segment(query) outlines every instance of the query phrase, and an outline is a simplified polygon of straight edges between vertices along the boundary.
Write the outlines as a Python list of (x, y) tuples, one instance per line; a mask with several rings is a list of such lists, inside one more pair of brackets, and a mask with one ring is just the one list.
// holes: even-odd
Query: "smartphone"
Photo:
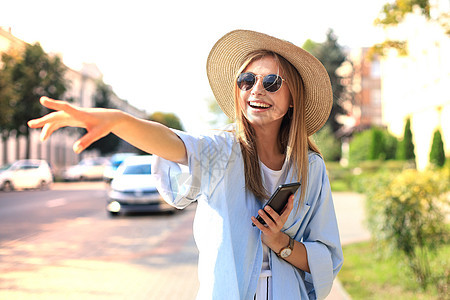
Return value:
[[(301, 184), (300, 182), (296, 182), (294, 183), (283, 184), (279, 186), (278, 186), (276, 190), (272, 195), (269, 200), (264, 207), (268, 205), (275, 211), (279, 214), (280, 214), (284, 207), (285, 207), (290, 196), (295, 193), (300, 186)], [(258, 215), (256, 218), (260, 223), (264, 225), (266, 224), (264, 220)], [(254, 222), (252, 225), (255, 226)]]

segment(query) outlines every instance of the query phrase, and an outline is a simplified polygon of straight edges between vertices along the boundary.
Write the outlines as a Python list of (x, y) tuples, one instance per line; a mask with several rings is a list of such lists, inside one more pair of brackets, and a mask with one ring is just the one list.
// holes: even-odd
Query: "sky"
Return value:
[(10, 27), (14, 36), (29, 43), (39, 42), (46, 52), (60, 54), (67, 66), (79, 71), (83, 62), (96, 64), (102, 73), (104, 82), (112, 87), (117, 96), (128, 101), (135, 106), (150, 113), (157, 111), (173, 112), (180, 118), (186, 130), (198, 133), (209, 127), (211, 116), (208, 111), (207, 102), (213, 98), (206, 75), (206, 62), (209, 51), (217, 40), (227, 32), (237, 29), (255, 30), (287, 40), (300, 46), (308, 39), (318, 42), (324, 42), (328, 28), (332, 28), (342, 46), (352, 48), (370, 46), (383, 40), (382, 29), (374, 27), (373, 22), (387, 0), (313, 0), (266, 0), (256, 1), (234, 0), (210, 1), (202, 0), (119, 1), (87, 0), (70, 1), (52, 0), (9, 0), (1, 4), (0, 17), (0, 26)]

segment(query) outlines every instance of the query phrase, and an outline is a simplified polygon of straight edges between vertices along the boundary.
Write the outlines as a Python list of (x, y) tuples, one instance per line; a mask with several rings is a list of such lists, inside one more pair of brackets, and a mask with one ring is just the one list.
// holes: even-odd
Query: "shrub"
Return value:
[(352, 164), (356, 164), (362, 161), (368, 160), (368, 154), (370, 150), (371, 138), (371, 132), (368, 130), (357, 133), (354, 135), (349, 145), (349, 162)]
[(408, 265), (415, 275), (420, 284), (424, 289), (430, 283), (435, 283), (442, 279), (431, 273), (430, 262), (433, 252), (449, 240), (449, 231), (445, 221), (445, 213), (449, 207), (449, 193), (449, 177), (442, 172), (428, 172), (420, 173), (415, 170), (405, 170), (396, 174), (386, 172), (378, 174), (365, 188), (368, 188), (367, 195), (368, 225), (374, 238), (380, 246), (387, 245), (390, 249), (398, 251), (406, 257)]
[(434, 133), (432, 145), (430, 155), (430, 163), (438, 167), (443, 167), (445, 163), (446, 157), (445, 159), (445, 154), (444, 147), (440, 130), (436, 130)]
[(350, 162), (353, 164), (357, 164), (362, 161), (371, 160), (383, 160), (394, 159), (397, 148), (397, 139), (389, 133), (386, 129), (374, 127), (356, 134), (355, 135), (350, 143), (349, 156)]
[(321, 128), (318, 132), (314, 134), (314, 140), (321, 152), (323, 156), (326, 161), (339, 161), (341, 154), (341, 143), (335, 137), (333, 133), (330, 125), (327, 124)]
[(398, 148), (397, 155), (397, 159), (402, 160), (415, 160), (415, 150), (411, 128), (411, 123), (410, 118), (408, 118), (405, 125), (403, 138), (400, 142)]

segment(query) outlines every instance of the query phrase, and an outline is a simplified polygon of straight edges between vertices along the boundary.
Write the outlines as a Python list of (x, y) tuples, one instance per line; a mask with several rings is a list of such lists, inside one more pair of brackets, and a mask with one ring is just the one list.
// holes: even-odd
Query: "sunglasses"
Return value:
[(256, 83), (258, 77), (263, 77), (262, 83), (265, 90), (271, 93), (278, 91), (281, 87), (284, 80), (281, 76), (275, 74), (271, 74), (264, 76), (260, 75), (256, 75), (247, 71), (246, 73), (241, 73), (238, 77), (236, 82), (238, 87), (243, 91), (247, 91), (253, 88)]

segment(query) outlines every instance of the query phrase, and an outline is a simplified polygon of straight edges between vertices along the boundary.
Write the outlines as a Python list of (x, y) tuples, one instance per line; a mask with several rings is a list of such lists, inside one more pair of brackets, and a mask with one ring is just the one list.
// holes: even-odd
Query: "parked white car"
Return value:
[(19, 160), (10, 165), (3, 168), (0, 172), (0, 189), (4, 191), (11, 191), (17, 189), (27, 189), (38, 188), (42, 190), (48, 189), (53, 182), (53, 175), (50, 166), (46, 161), (42, 160), (31, 159), (29, 160)]
[(119, 167), (111, 184), (108, 195), (107, 211), (113, 216), (123, 212), (152, 212), (167, 211), (172, 212), (177, 210), (165, 202), (155, 186), (155, 179), (153, 174), (151, 174), (151, 165), (153, 160), (152, 156), (146, 155), (127, 157)]
[(77, 165), (71, 166), (63, 173), (63, 179), (67, 181), (94, 180), (102, 180), (103, 176), (106, 166), (110, 165), (109, 159), (102, 157), (97, 157), (95, 158), (86, 158), (80, 161)]

